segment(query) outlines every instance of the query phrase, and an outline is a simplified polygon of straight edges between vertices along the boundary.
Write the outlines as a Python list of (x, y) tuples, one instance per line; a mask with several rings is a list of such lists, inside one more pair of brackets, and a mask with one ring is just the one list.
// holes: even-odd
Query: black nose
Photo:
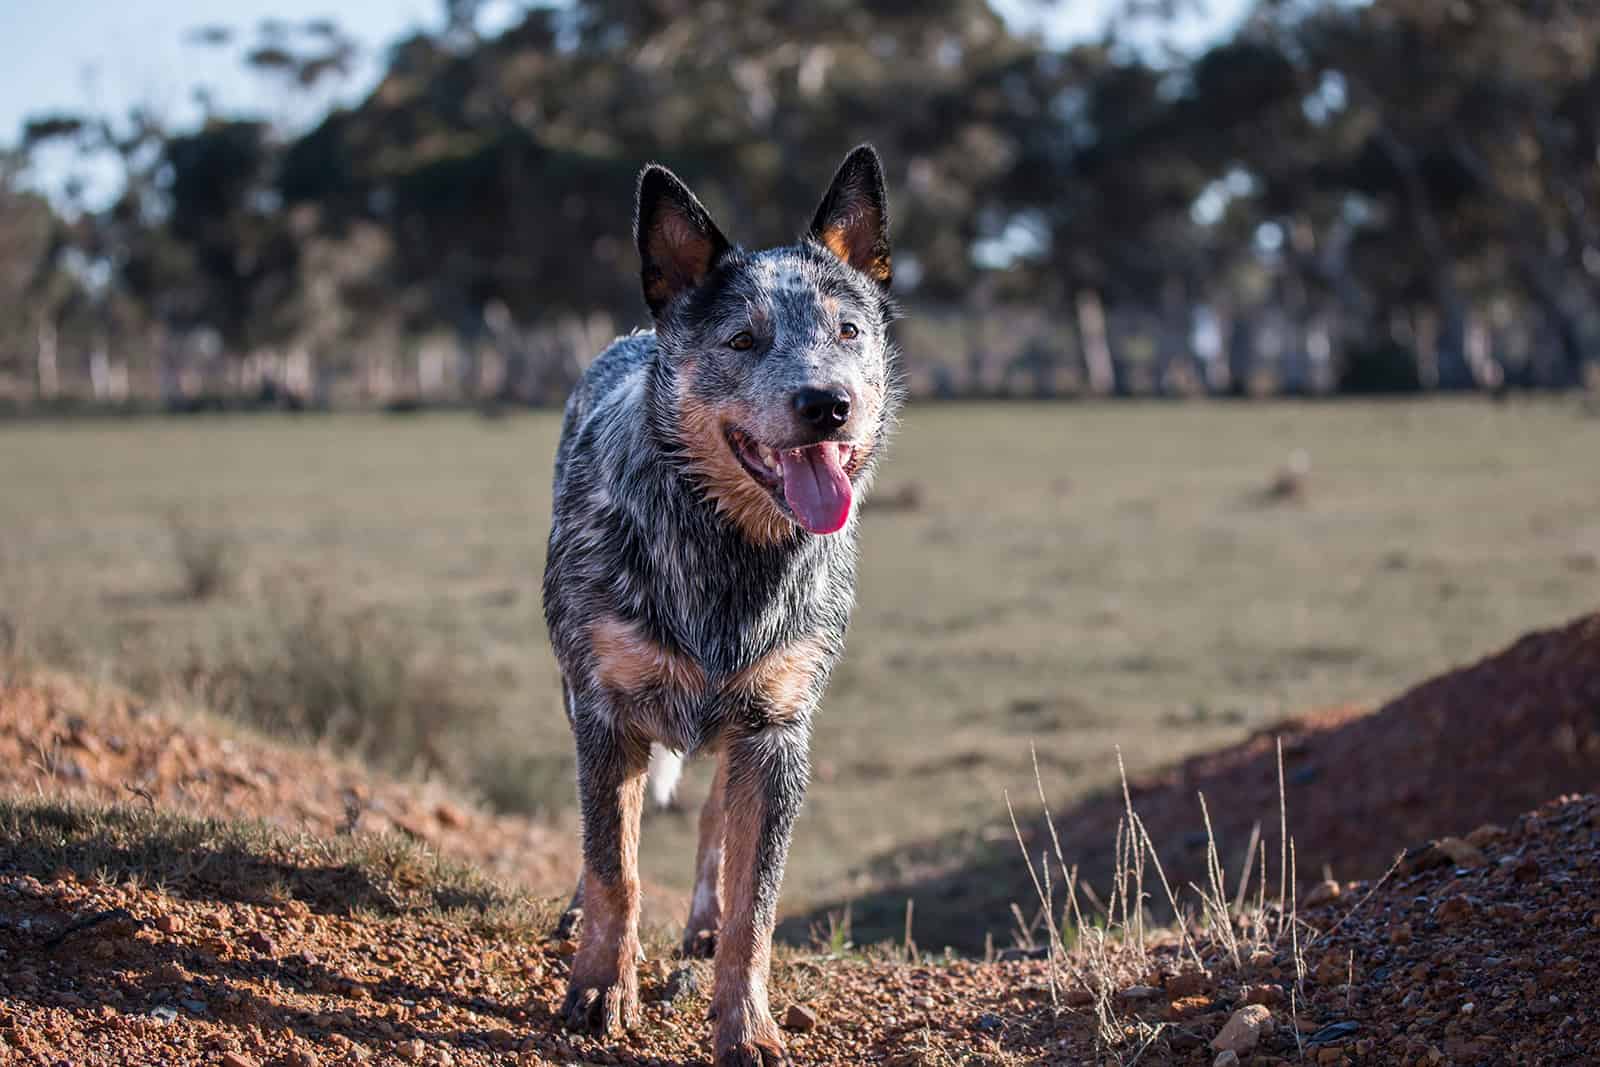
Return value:
[(819, 429), (832, 430), (844, 425), (849, 417), (851, 402), (849, 393), (837, 385), (823, 388), (806, 387), (794, 392), (792, 399), (793, 408), (802, 422)]

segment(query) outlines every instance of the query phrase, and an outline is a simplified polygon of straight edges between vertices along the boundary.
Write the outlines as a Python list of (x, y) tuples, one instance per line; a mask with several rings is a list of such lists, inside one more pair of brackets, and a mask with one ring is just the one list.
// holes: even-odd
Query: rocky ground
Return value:
[[(708, 965), (670, 959), (671, 929), (653, 932), (643, 970), (644, 1024), (632, 1035), (605, 1041), (569, 1036), (556, 1023), (572, 946), (552, 935), (556, 903), (505, 885), (565, 886), (568, 847), (537, 827), (483, 814), (440, 791), (373, 779), (351, 766), (151, 712), (58, 678), (0, 689), (0, 836), (0, 1063), (299, 1065), (346, 1063), (706, 1064)], [(1301, 803), (1295, 828), (1381, 876), (1392, 840), (1414, 844), (1385, 877), (1318, 885), (1281, 910), (1271, 901), (1216, 921), (1106, 939), (1082, 928), (1065, 956), (982, 962), (812, 950), (779, 953), (772, 998), (797, 1064), (997, 1065), (1102, 1063), (1577, 1064), (1591, 1061), (1600, 1033), (1600, 797), (1576, 793), (1543, 803), (1525, 798), (1526, 778), (1582, 766), (1600, 726), (1600, 622), (1588, 620), (1522, 641), (1500, 657), (1418, 688), (1374, 716), (1315, 718), (1288, 733), (1288, 770), (1319, 768), (1293, 788), (1297, 797), (1336, 791), (1319, 815)], [(1276, 812), (1276, 774), (1258, 784), (1263, 739), (1173, 771), (1177, 781), (1231, 783), (1264, 817)], [(495, 879), (439, 859), (435, 850), (486, 867)], [(1134, 804), (1157, 813), (1159, 788), (1144, 788)], [(1526, 812), (1501, 815), (1507, 794)]]

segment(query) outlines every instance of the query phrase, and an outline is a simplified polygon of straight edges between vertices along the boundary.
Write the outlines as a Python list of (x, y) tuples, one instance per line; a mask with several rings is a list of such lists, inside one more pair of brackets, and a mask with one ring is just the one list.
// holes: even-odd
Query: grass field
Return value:
[[(1118, 744), (1133, 771), (1230, 739), (1297, 708), (1374, 699), (1600, 602), (1600, 421), (1561, 401), (1429, 403), (923, 407), (910, 411), (879, 483), (886, 496), (914, 484), (919, 504), (867, 515), (859, 603), (849, 649), (817, 727), (814, 784), (789, 868), (785, 910), (870, 890), (910, 845), (995, 820), (1005, 790), (1031, 796), (1030, 741), (1037, 743), (1046, 787), (1059, 805), (1114, 780)], [(0, 622), (23, 646), (159, 693), (197, 693), (250, 714), (278, 703), (332, 700), (345, 710), (328, 720), (260, 718), (370, 746), (391, 761), (439, 767), (499, 802), (573, 825), (570, 747), (538, 601), (557, 418), (444, 415), (49, 422), (0, 426)], [(674, 887), (689, 883), (694, 818), (651, 815), (643, 851), (647, 877)], [(179, 540), (223, 554), (218, 590), (203, 597), (174, 555)], [(1265, 488), (1297, 448), (1312, 461), (1300, 499), (1273, 499)], [(706, 770), (693, 768), (684, 795), (691, 810), (705, 789)], [(320, 690), (294, 675), (307, 663), (326, 676)]]

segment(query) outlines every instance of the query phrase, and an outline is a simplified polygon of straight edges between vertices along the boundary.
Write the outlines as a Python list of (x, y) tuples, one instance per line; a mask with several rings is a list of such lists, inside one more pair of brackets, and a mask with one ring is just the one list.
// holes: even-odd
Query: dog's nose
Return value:
[(809, 387), (801, 388), (792, 395), (793, 409), (800, 420), (809, 426), (823, 430), (832, 430), (843, 426), (849, 417), (851, 402), (850, 394), (840, 386), (829, 386), (821, 388)]

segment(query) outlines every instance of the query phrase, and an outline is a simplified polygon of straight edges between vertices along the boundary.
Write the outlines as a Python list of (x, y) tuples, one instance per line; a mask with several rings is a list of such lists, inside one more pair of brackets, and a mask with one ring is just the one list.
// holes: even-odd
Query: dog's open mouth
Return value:
[(728, 427), (727, 437), (730, 448), (751, 477), (784, 503), (799, 524), (813, 534), (831, 534), (842, 528), (848, 519), (853, 497), (853, 488), (850, 477), (857, 449), (851, 444), (831, 441), (800, 447), (775, 450), (736, 428)]

